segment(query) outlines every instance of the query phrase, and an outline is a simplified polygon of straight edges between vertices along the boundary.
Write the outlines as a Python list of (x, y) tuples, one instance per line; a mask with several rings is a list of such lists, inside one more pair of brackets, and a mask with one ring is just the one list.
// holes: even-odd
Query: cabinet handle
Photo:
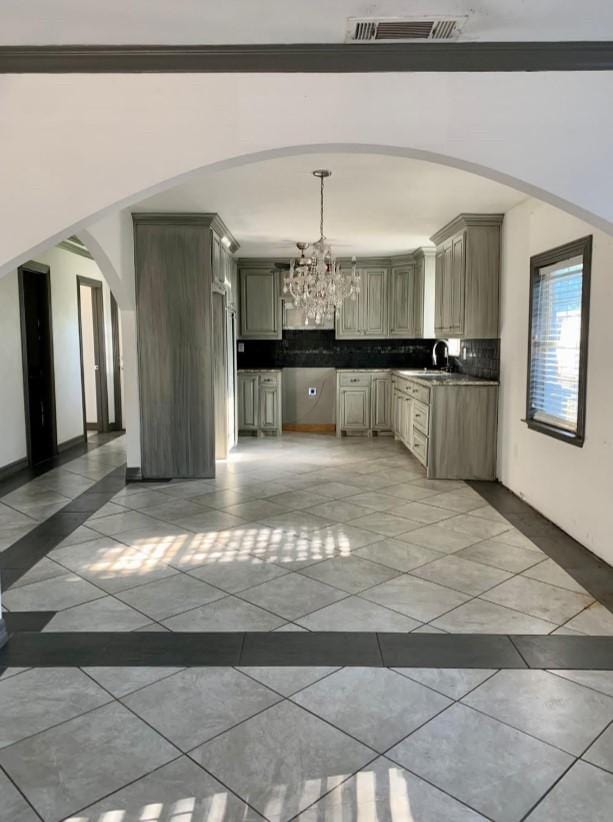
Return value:
[(350, 381), (351, 383), (355, 383), (359, 382), (359, 378), (351, 378)]

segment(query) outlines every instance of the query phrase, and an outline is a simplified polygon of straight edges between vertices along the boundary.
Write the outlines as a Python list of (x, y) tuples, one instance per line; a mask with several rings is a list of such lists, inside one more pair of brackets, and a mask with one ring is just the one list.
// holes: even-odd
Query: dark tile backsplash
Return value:
[(450, 357), (450, 363), (454, 371), (466, 374), (478, 378), (498, 380), (500, 371), (500, 339), (495, 339), (461, 340), (461, 352), (466, 351), (466, 358), (461, 357)]
[[(342, 340), (336, 339), (334, 330), (313, 331), (285, 330), (282, 340), (242, 340), (245, 350), (237, 354), (238, 369), (310, 367), (355, 368), (432, 368), (432, 357), (433, 339), (374, 339)], [(449, 357), (452, 370), (480, 378), (499, 379), (499, 339), (462, 340), (462, 348), (466, 347), (466, 360), (461, 357)], [(442, 365), (443, 356), (439, 356)]]
[(247, 340), (243, 342), (245, 351), (237, 354), (238, 369), (261, 368), (309, 367), (357, 368), (424, 368), (432, 366), (432, 348), (435, 340), (417, 339), (376, 339), (336, 340), (334, 330), (293, 330), (285, 330), (282, 340)]

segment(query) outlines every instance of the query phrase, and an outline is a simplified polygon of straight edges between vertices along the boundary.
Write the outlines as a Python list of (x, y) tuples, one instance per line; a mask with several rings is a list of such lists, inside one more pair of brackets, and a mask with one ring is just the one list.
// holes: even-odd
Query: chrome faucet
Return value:
[(433, 345), (432, 356), (432, 363), (434, 367), (438, 367), (437, 347), (441, 342), (444, 346), (445, 350), (445, 368), (448, 368), (449, 364), (449, 354), (448, 345), (446, 341), (442, 339), (437, 339)]

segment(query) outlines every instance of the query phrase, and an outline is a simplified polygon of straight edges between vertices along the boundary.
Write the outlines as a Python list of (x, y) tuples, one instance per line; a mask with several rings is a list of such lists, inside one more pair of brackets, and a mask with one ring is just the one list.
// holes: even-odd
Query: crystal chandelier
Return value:
[(300, 258), (291, 260), (289, 270), (284, 280), (283, 293), (292, 298), (294, 308), (303, 310), (305, 314), (305, 324), (312, 320), (317, 326), (326, 320), (333, 320), (336, 310), (346, 298), (356, 299), (359, 292), (360, 276), (356, 266), (356, 258), (353, 256), (351, 270), (343, 271), (324, 235), (324, 180), (332, 174), (330, 170), (319, 169), (312, 172), (314, 176), (320, 179), (320, 239), (312, 244), (301, 242), (296, 243), (300, 253)]

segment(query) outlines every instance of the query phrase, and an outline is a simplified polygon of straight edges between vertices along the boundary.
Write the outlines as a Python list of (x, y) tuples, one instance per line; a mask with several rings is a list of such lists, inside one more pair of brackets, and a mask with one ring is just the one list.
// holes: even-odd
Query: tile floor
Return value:
[[(314, 822), (610, 822), (613, 803), (613, 671), (262, 667), (102, 667), (8, 668), (0, 676), (0, 822), (252, 822), (256, 820)], [(349, 440), (291, 435), (278, 440), (245, 440), (213, 480), (126, 487), (4, 593), (8, 610), (57, 610), (46, 631), (182, 631), (305, 630), (613, 634), (613, 616), (464, 483), (426, 481), (419, 465), (391, 439)], [(123, 461), (121, 440), (114, 441), (0, 499), (0, 546), (6, 547), (60, 505), (48, 493), (70, 500)]]
[(258, 819), (339, 822), (364, 819), (379, 822), (469, 822), (488, 819), (503, 822), (609, 822), (613, 796), (613, 672), (337, 668), (93, 668), (7, 670), (0, 678), (0, 714), (4, 720), (0, 735), (0, 819), (7, 822), (60, 822), (235, 822)]
[[(224, 631), (288, 629), (542, 634), (559, 633), (613, 634), (613, 616), (573, 579), (462, 481), (428, 481), (419, 463), (391, 438), (362, 439), (290, 434), (278, 439), (243, 439), (228, 461), (219, 464), (216, 479), (126, 486), (7, 591), (2, 602), (8, 611), (57, 610), (45, 631), (137, 630)], [(70, 499), (121, 463), (123, 442), (119, 438), (23, 486), (0, 499), (0, 545), (7, 545)]]

